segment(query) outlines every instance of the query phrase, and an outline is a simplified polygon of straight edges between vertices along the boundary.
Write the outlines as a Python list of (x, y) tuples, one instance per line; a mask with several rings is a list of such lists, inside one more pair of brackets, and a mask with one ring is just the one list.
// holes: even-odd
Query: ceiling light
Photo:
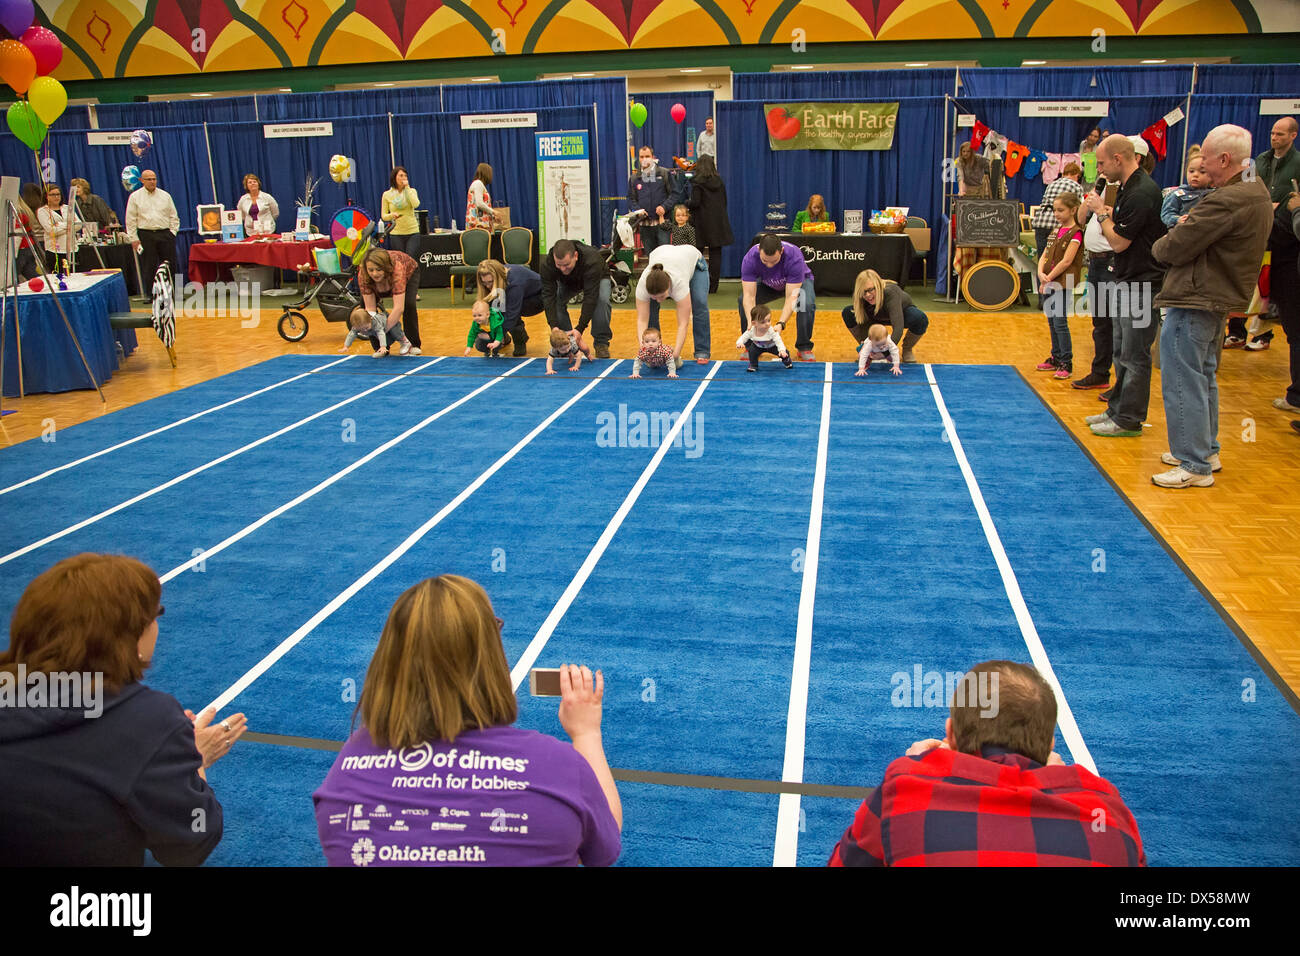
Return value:
[(198, 93), (191, 93), (190, 95), (194, 97), (209, 97), (213, 95), (212, 93), (208, 92), (202, 92)]
[(698, 73), (702, 72), (702, 68), (682, 68), (678, 72), (685, 73)]
[(572, 75), (577, 78), (594, 77), (596, 73), (590, 72), (580, 72)]
[(1046, 65), (1046, 60), (1022, 60), (1022, 66), (1039, 66)]
[(794, 65), (789, 68), (792, 70), (810, 70), (814, 69), (814, 65)]
[(392, 82), (379, 82), (379, 83), (372, 84), (376, 87), (393, 87), (395, 84)]
[(495, 77), (473, 77), (470, 82), (491, 82), (495, 80)]
[(1164, 64), (1168, 61), (1164, 59), (1145, 59), (1140, 62), (1143, 64), (1148, 64), (1152, 65), (1159, 64)]
[(905, 64), (906, 67), (928, 67), (930, 63), (926, 62), (910, 62)]

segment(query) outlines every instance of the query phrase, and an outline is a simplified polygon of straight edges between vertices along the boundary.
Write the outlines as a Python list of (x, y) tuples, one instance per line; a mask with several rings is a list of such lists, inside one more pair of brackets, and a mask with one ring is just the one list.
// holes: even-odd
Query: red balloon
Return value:
[(678, 103), (672, 106), (670, 112), (673, 119), (676, 123), (681, 124), (684, 120), (686, 116), (686, 109), (682, 104)]
[(44, 288), (44, 281), (39, 277), (35, 277), (29, 280), (28, 285), (31, 292), (39, 292)]
[(60, 63), (63, 53), (62, 43), (52, 31), (42, 26), (32, 26), (22, 34), (21, 41), (31, 52), (36, 62), (36, 76), (48, 76)]

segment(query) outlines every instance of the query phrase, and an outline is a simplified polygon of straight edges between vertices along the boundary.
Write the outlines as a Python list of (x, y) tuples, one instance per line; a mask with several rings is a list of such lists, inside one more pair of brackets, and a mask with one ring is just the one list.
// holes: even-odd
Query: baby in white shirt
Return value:
[(872, 324), (868, 330), (868, 336), (859, 349), (858, 371), (854, 374), (859, 377), (867, 377), (870, 364), (873, 360), (887, 356), (891, 359), (893, 364), (892, 371), (895, 376), (901, 375), (901, 352), (883, 324)]
[(789, 369), (794, 366), (782, 339), (780, 326), (772, 324), (770, 309), (763, 305), (757, 305), (751, 310), (749, 326), (736, 342), (737, 347), (747, 351), (749, 361), (748, 372), (758, 372), (759, 356), (764, 353), (775, 354), (779, 356), (785, 368)]

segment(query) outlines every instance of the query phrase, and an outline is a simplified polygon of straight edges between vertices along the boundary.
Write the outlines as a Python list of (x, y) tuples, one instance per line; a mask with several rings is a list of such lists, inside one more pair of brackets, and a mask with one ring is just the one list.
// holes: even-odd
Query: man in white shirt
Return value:
[(705, 130), (697, 136), (696, 159), (704, 155), (710, 155), (717, 159), (713, 117), (705, 120)]
[(169, 264), (174, 282), (178, 281), (175, 238), (181, 223), (171, 195), (157, 187), (157, 174), (152, 170), (144, 170), (140, 176), (142, 188), (133, 191), (128, 200), (126, 211), (126, 228), (128, 239), (141, 257), (142, 277), (146, 287), (140, 291), (147, 296), (151, 294), (155, 273), (160, 262), (165, 260)]

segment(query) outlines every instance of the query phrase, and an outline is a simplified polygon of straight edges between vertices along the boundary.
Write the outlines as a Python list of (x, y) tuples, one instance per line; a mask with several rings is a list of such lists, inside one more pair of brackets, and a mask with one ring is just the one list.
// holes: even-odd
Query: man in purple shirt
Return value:
[(797, 337), (796, 346), (800, 360), (814, 361), (812, 335), (815, 313), (815, 299), (812, 273), (800, 249), (772, 234), (767, 234), (743, 257), (741, 270), (742, 292), (739, 302), (741, 334), (747, 330), (752, 309), (758, 304), (763, 304), (784, 296), (781, 314), (773, 321), (784, 329), (793, 313), (797, 318)]

